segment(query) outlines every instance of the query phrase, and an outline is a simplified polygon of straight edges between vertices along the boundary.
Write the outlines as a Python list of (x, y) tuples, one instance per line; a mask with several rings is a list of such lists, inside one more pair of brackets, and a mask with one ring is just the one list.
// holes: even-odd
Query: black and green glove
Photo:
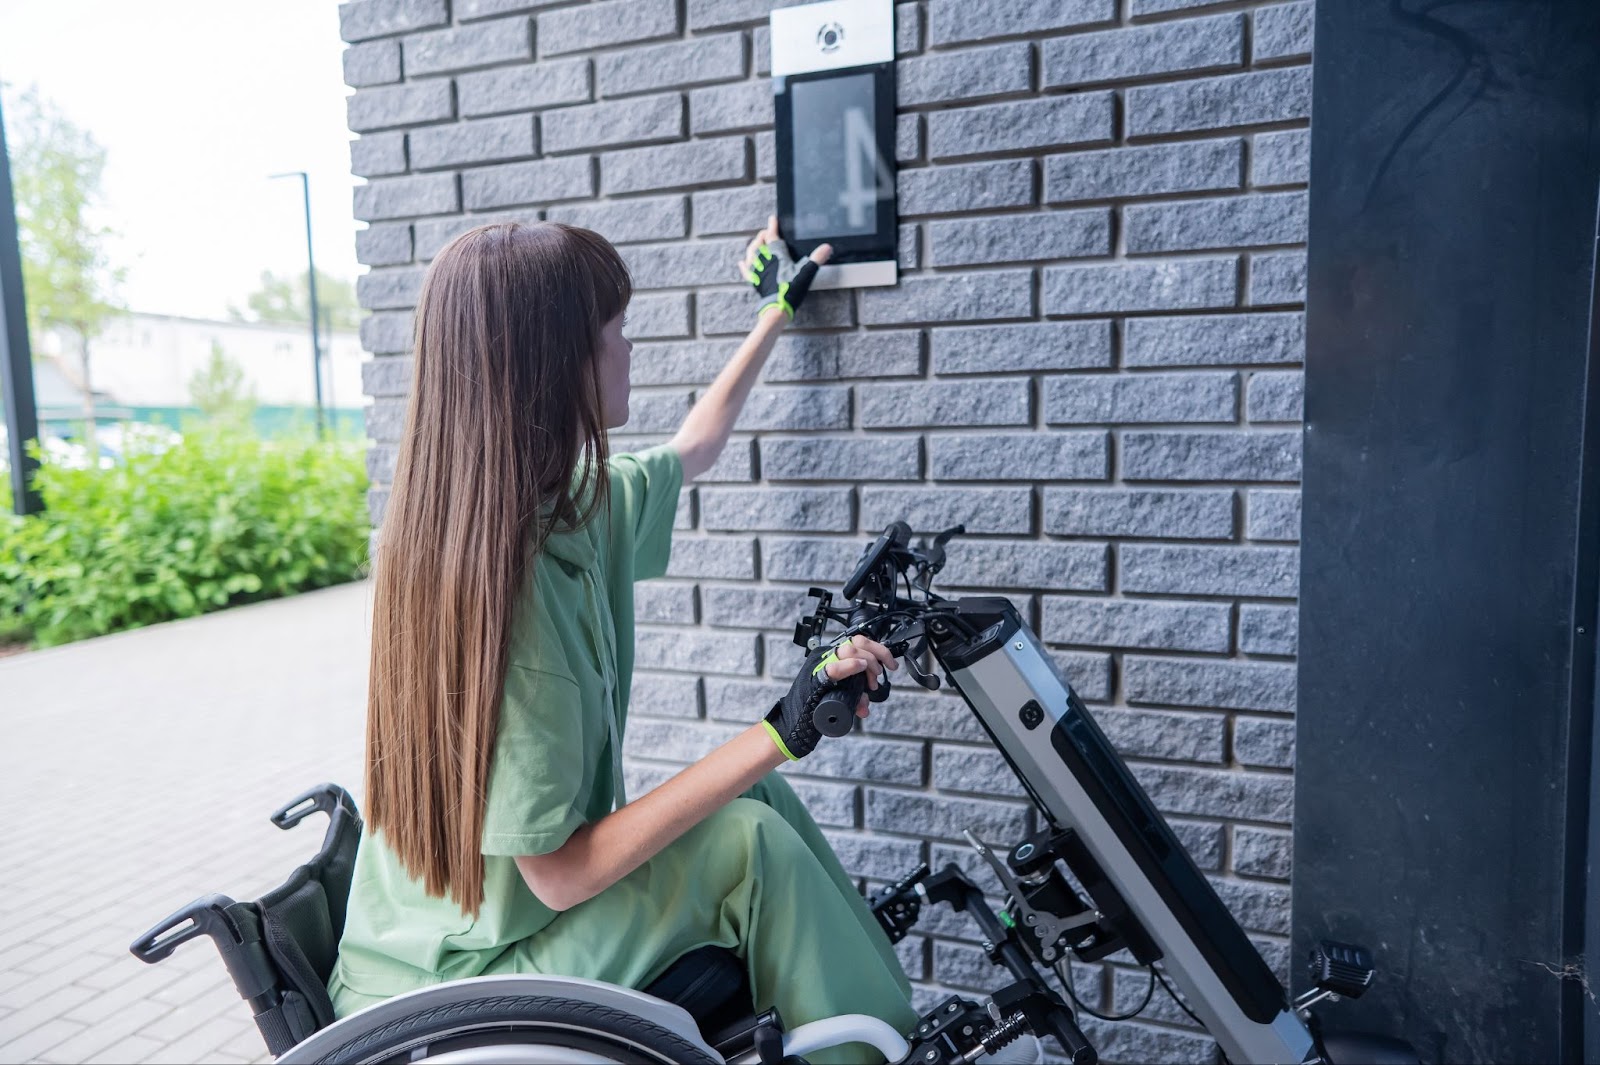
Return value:
[[(814, 751), (822, 736), (842, 736), (853, 724), (861, 697), (868, 692), (866, 668), (836, 680), (828, 675), (826, 666), (840, 660), (835, 646), (824, 646), (808, 655), (787, 694), (775, 703), (762, 722), (781, 751), (793, 762)], [(872, 701), (880, 701), (888, 695), (888, 678), (880, 674), (879, 688), (871, 692)], [(878, 669), (876, 662), (868, 662), (867, 668)]]
[(770, 242), (763, 241), (756, 249), (753, 260), (745, 276), (755, 289), (759, 299), (758, 316), (771, 306), (779, 306), (791, 320), (805, 298), (820, 265), (808, 255), (797, 264), (792, 258), (786, 243), (781, 238)]

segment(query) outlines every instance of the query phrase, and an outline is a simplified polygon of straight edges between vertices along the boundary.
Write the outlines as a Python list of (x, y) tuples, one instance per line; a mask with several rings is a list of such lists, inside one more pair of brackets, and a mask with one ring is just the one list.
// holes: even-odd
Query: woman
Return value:
[[(484, 974), (555, 973), (642, 987), (685, 952), (710, 943), (734, 949), (747, 961), (756, 1009), (776, 1006), (790, 1026), (841, 1013), (868, 1012), (907, 1032), (915, 1023), (908, 983), (887, 940), (808, 814), (773, 768), (816, 744), (805, 710), (843, 677), (897, 667), (887, 649), (864, 638), (808, 659), (789, 694), (755, 725), (633, 803), (624, 798), (620, 751), (633, 661), (632, 582), (665, 572), (680, 485), (713, 465), (777, 336), (802, 300), (817, 265), (787, 261), (773, 219), (751, 244), (740, 269), (759, 295), (758, 324), (667, 445), (608, 458), (605, 431), (627, 422), (630, 346), (622, 331), (632, 283), (616, 250), (591, 231), (556, 224), (483, 226), (460, 236), (430, 266), (417, 308), (414, 385), (376, 568), (366, 768), (367, 833), (361, 844), (331, 996), (339, 1015), (427, 984)], [(857, 1043), (815, 1060), (861, 1060), (867, 1049)]]

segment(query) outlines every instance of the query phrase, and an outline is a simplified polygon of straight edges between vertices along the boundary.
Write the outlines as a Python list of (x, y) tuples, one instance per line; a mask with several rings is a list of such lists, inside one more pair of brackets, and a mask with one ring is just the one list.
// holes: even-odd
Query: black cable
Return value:
[(1102, 1013), (1084, 1004), (1077, 996), (1071, 975), (1072, 969), (1072, 958), (1069, 950), (1065, 955), (1066, 974), (1062, 972), (1059, 966), (1053, 966), (1052, 970), (1076, 1008), (1098, 1019), (1113, 1022), (1126, 1021), (1138, 1016), (1147, 1008), (1152, 1000), (1156, 979), (1156, 972), (1153, 965), (1149, 966), (1150, 980), (1143, 998), (1137, 1007), (1130, 1012), (1118, 1015)]
[(1160, 981), (1162, 985), (1174, 1002), (1197, 1025), (1204, 1031), (1207, 1027), (1198, 1017), (1181, 999), (1168, 981), (1164, 973), (1158, 971), (1152, 963), (1151, 971)]

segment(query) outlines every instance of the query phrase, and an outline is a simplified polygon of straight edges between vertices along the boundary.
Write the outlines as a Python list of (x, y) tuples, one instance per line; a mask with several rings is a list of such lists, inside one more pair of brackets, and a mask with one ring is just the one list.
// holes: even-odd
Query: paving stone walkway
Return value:
[(0, 851), (0, 1062), (241, 1062), (271, 1059), (209, 940), (187, 943), (160, 965), (146, 967), (127, 952), (131, 940), (168, 913), (208, 891), (248, 899), (273, 886), (319, 845), (324, 821), (319, 814), (289, 833), (272, 827), (266, 816), (305, 787), (329, 779), (358, 790), (367, 665), (368, 585), (361, 583), (0, 660), (0, 799), (7, 813)]

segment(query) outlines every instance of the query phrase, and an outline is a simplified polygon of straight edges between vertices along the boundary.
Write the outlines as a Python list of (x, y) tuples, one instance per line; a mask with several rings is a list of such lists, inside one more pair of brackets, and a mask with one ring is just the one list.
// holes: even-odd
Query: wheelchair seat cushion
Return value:
[(677, 959), (643, 990), (648, 994), (680, 1006), (693, 1017), (702, 1032), (711, 1033), (751, 1015), (753, 1008), (745, 963), (730, 950), (715, 945), (695, 949)]

